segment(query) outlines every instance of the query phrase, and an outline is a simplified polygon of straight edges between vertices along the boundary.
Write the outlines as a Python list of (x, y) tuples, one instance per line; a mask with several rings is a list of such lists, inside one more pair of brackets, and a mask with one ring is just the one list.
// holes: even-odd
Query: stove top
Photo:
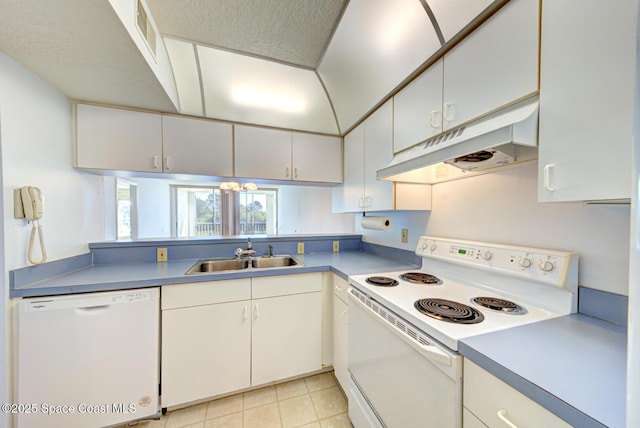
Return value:
[[(420, 270), (390, 272), (350, 276), (348, 281), (351, 285), (418, 329), (454, 350), (458, 349), (458, 341), (467, 337), (540, 321), (575, 312), (577, 304), (577, 256), (573, 253), (464, 241), (456, 241), (439, 238), (420, 237), (416, 254), (424, 258)], [(366, 282), (369, 277), (383, 277), (396, 286), (376, 286)], [(429, 279), (427, 284), (413, 281), (416, 277)], [(452, 314), (457, 320), (447, 319)], [(435, 313), (426, 314), (430, 310)]]

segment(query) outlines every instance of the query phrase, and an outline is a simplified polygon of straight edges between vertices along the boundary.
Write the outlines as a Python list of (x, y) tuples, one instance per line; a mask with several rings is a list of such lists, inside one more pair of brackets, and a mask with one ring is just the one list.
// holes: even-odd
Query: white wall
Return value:
[(537, 203), (537, 172), (535, 163), (529, 165), (480, 176), (433, 185), (433, 204), (431, 213), (404, 212), (386, 213), (393, 219), (393, 228), (388, 231), (366, 231), (357, 226), (356, 231), (363, 234), (364, 241), (413, 250), (416, 244), (399, 244), (401, 227), (408, 227), (410, 240), (414, 240), (421, 234), (574, 251), (580, 254), (579, 281), (580, 285), (624, 295), (628, 295), (628, 262), (630, 211), (629, 206), (587, 205), (580, 203)]
[(354, 214), (335, 214), (331, 213), (332, 192), (330, 187), (284, 186), (280, 186), (278, 194), (278, 234), (285, 234), (302, 233), (306, 234), (321, 233), (354, 233)]
[[(28, 185), (40, 187), (45, 194), (45, 213), (42, 222), (49, 261), (82, 254), (88, 251), (87, 243), (103, 239), (104, 208), (101, 178), (92, 174), (79, 172), (72, 168), (72, 129), (70, 101), (51, 86), (0, 52), (0, 137), (2, 156), (3, 212), (4, 218), (3, 231), (4, 247), (9, 250), (4, 253), (4, 286), (1, 292), (5, 300), (0, 300), (3, 319), (8, 328), (0, 330), (0, 342), (8, 345), (10, 324), (8, 298), (8, 270), (27, 266), (27, 247), (30, 230), (25, 221), (13, 219), (13, 189)], [(10, 362), (6, 353), (2, 352), (0, 359), (0, 373), (6, 375), (3, 379), (4, 386), (0, 391), (0, 402), (10, 402), (9, 375)], [(39, 253), (34, 251), (34, 257), (39, 260)]]

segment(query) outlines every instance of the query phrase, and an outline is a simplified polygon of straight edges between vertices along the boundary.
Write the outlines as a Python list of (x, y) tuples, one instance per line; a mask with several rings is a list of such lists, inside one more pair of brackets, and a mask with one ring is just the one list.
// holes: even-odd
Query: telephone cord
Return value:
[[(47, 256), (43, 235), (42, 226), (38, 220), (32, 221), (32, 229), (30, 235), (29, 245), (28, 252), (28, 259), (30, 263), (34, 264), (40, 264), (46, 262)], [(36, 221), (38, 224), (37, 229), (39, 238), (42, 257), (39, 261), (33, 260), (32, 254), (34, 245), (36, 230)]]

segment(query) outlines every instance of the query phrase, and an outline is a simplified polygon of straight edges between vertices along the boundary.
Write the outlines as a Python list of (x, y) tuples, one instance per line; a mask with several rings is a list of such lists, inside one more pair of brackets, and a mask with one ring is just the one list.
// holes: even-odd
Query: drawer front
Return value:
[(252, 280), (252, 299), (305, 293), (322, 291), (322, 272), (315, 272), (314, 273), (298, 274), (264, 277), (254, 277)]
[(570, 425), (527, 397), (467, 359), (464, 359), (464, 407), (471, 412), (487, 426), (508, 426), (507, 421), (520, 428), (532, 427), (572, 427)]
[(333, 280), (334, 294), (341, 300), (348, 305), (348, 293), (347, 295), (348, 284), (347, 280), (344, 279), (339, 276), (334, 274), (333, 276)]
[(199, 282), (200, 283), (179, 284), (163, 286), (161, 290), (161, 306), (162, 310), (227, 302), (246, 300), (251, 298), (251, 278), (243, 278), (241, 279)]

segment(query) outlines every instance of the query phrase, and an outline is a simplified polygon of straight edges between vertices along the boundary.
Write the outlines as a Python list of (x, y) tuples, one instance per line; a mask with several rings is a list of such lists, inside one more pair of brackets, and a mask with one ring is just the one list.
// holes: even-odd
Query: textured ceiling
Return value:
[(303, 67), (315, 69), (332, 35), (345, 6), (346, 0), (298, 0), (292, 1), (270, 0), (182, 0), (178, 2), (174, 0), (147, 0), (152, 15), (162, 35), (245, 54), (253, 55)]

